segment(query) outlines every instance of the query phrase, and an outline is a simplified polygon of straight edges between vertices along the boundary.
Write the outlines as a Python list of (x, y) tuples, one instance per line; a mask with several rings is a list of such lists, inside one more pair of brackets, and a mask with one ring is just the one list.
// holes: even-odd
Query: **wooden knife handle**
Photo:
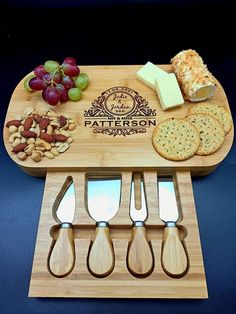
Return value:
[(114, 251), (112, 242), (110, 236), (109, 228), (107, 223), (104, 225), (98, 223), (96, 229), (95, 238), (92, 244), (89, 252), (88, 261), (88, 266), (89, 270), (94, 276), (99, 277), (105, 277), (109, 275), (113, 270), (115, 262)]
[(63, 277), (69, 275), (69, 273), (73, 270), (75, 263), (75, 253), (74, 236), (72, 226), (71, 224), (65, 224), (63, 227), (63, 223), (60, 229), (59, 229), (57, 238), (55, 243), (50, 253), (48, 260), (48, 267), (50, 271), (54, 276), (59, 277)]
[(150, 244), (147, 239), (146, 232), (146, 230), (144, 226), (137, 226), (132, 228), (132, 236), (131, 241), (128, 248), (127, 257), (127, 266), (130, 272), (135, 276), (140, 277), (144, 277), (149, 275), (152, 271), (154, 267), (154, 259), (152, 249)]
[(186, 252), (182, 242), (179, 237), (179, 231), (177, 227), (176, 226), (172, 226), (168, 227), (168, 226), (164, 228), (163, 238), (162, 251), (162, 258), (161, 258), (163, 270), (169, 275), (173, 277), (178, 277), (182, 276), (186, 273), (188, 266), (188, 260)]

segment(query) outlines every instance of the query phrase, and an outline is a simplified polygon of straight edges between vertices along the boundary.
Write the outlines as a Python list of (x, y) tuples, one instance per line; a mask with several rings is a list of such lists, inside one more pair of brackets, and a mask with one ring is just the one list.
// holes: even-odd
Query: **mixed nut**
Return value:
[(38, 162), (42, 160), (44, 156), (49, 159), (53, 159), (61, 153), (65, 152), (69, 147), (73, 140), (69, 132), (74, 130), (76, 127), (75, 121), (64, 115), (58, 115), (54, 110), (45, 110), (38, 112), (31, 107), (27, 107), (22, 115), (16, 117), (16, 119), (8, 121), (6, 124), (9, 132), (9, 141), (12, 147), (12, 152), (21, 160), (25, 160), (30, 156), (33, 161)]

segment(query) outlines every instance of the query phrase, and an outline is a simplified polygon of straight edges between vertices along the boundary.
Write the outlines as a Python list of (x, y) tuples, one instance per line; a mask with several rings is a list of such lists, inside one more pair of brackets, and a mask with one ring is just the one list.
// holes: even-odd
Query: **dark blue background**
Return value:
[[(226, 1), (192, 1), (190, 6), (189, 1), (116, 1), (112, 4), (108, 1), (34, 1), (10, 1), (0, 4), (0, 120), (2, 128), (11, 94), (19, 80), (35, 67), (48, 59), (62, 60), (66, 56), (77, 57), (79, 65), (108, 64), (142, 64), (149, 60), (158, 64), (169, 63), (171, 57), (181, 50), (191, 48), (196, 49), (201, 55), (211, 71), (223, 86), (229, 101), (234, 120), (236, 116), (236, 56), (234, 27), (235, 19), (233, 7)], [(193, 178), (193, 185), (209, 294), (209, 300), (178, 300), (86, 299), (65, 299), (27, 298), (39, 217), (44, 187), (44, 179), (32, 177), (21, 171), (6, 153), (1, 136), (0, 167), (0, 313), (120, 313), (234, 313), (236, 306), (236, 188), (236, 149), (234, 145), (228, 155), (216, 170), (206, 177)]]

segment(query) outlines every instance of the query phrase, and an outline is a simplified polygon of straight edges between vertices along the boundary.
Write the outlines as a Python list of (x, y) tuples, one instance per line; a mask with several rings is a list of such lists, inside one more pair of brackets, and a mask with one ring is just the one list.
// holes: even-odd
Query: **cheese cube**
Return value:
[(154, 64), (150, 62), (147, 62), (141, 69), (140, 68), (136, 74), (136, 76), (139, 80), (153, 89), (156, 90), (155, 85), (155, 79), (158, 78), (164, 77), (169, 75), (168, 73), (162, 70)]
[(155, 79), (155, 83), (156, 89), (162, 109), (165, 110), (178, 106), (184, 103), (184, 101), (178, 82), (174, 73), (172, 73), (167, 76), (158, 77)]

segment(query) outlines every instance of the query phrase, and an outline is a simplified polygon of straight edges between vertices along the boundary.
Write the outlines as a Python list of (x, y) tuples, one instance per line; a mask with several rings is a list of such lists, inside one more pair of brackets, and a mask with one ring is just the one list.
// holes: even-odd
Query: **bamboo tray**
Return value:
[[(137, 80), (135, 74), (141, 66), (85, 66), (80, 69), (90, 76), (91, 82), (81, 101), (58, 105), (55, 109), (59, 114), (67, 114), (77, 122), (77, 128), (71, 133), (74, 140), (67, 152), (57, 157), (52, 161), (45, 158), (38, 164), (29, 159), (20, 162), (11, 152), (11, 148), (8, 142), (8, 132), (4, 127), (4, 141), (7, 152), (21, 169), (34, 176), (46, 176), (45, 188), (37, 237), (29, 293), (29, 297), (76, 297), (117, 298), (208, 298), (207, 288), (191, 180), (191, 175), (206, 175), (215, 169), (226, 156), (233, 142), (233, 129), (228, 133), (222, 146), (217, 152), (208, 156), (194, 156), (185, 161), (175, 162), (164, 159), (153, 148), (151, 139), (155, 124), (170, 117), (184, 117), (188, 109), (192, 104), (188, 102), (181, 106), (167, 111), (162, 111), (155, 92)], [(110, 222), (110, 230), (115, 252), (115, 267), (112, 273), (104, 278), (98, 278), (89, 273), (86, 262), (89, 247), (95, 233), (95, 223), (86, 211), (84, 196), (86, 176), (91, 171), (101, 173), (105, 171), (119, 173), (122, 177), (122, 191), (120, 208), (117, 214)], [(182, 219), (179, 223), (180, 236), (184, 242), (189, 260), (189, 271), (181, 278), (171, 278), (162, 271), (160, 259), (161, 255), (162, 235), (164, 225), (158, 216), (157, 183), (157, 175), (172, 175), (176, 178), (178, 195)], [(52, 216), (52, 204), (67, 176), (73, 176), (76, 192), (76, 211), (73, 223), (75, 236), (76, 263), (73, 271), (67, 277), (57, 278), (48, 273), (47, 258), (52, 241), (56, 238), (58, 227)], [(132, 222), (129, 217), (129, 197), (132, 171), (143, 171), (147, 193), (148, 209), (147, 235), (153, 247), (155, 266), (153, 272), (146, 278), (136, 278), (129, 273), (126, 266), (126, 254), (131, 235)], [(13, 119), (17, 114), (21, 114), (28, 105), (35, 108), (42, 103), (40, 92), (28, 93), (23, 90), (23, 79), (15, 89), (11, 99), (5, 121)], [(230, 108), (223, 89), (219, 82), (215, 95), (210, 101)], [(126, 97), (125, 107), (119, 107), (121, 97)], [(170, 71), (170, 65), (162, 65), (163, 70)]]

